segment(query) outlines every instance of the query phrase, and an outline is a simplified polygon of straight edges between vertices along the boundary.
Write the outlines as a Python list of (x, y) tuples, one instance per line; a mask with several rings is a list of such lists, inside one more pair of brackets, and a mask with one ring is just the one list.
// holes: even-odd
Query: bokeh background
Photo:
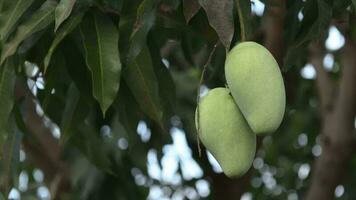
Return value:
[[(356, 199), (356, 162), (355, 158), (356, 98), (356, 46), (355, 1), (337, 0), (255, 0), (249, 1), (215, 0), (77, 0), (68, 21), (81, 12), (84, 16), (81, 24), (72, 29), (61, 28), (69, 32), (54, 52), (46, 72), (43, 60), (52, 42), (61, 32), (53, 33), (54, 23), (23, 40), (16, 53), (19, 62), (16, 72), (14, 107), (8, 124), (12, 128), (3, 146), (3, 155), (0, 160), (0, 199), (120, 199), (176, 200), (191, 199), (242, 200), (263, 199), (298, 200)], [(257, 153), (249, 173), (240, 178), (232, 179), (226, 177), (214, 157), (201, 144), (202, 156), (198, 155), (198, 145), (194, 119), (198, 90), (203, 98), (211, 88), (225, 86), (224, 67), (226, 52), (241, 40), (241, 23), (245, 23), (247, 40), (254, 40), (269, 49), (279, 63), (286, 87), (287, 101), (285, 116), (280, 127), (275, 133), (258, 138)], [(119, 34), (119, 47), (122, 70), (119, 93), (103, 118), (98, 102), (92, 96), (91, 77), (85, 61), (85, 54), (80, 44), (81, 27), (93, 12), (100, 12), (115, 26)], [(128, 71), (132, 68), (127, 59), (137, 51), (135, 63), (143, 72), (144, 83), (140, 85), (140, 79)], [(7, 0), (0, 0), (6, 6), (0, 7), (0, 29), (9, 11), (17, 8)], [(20, 19), (25, 21), (46, 1), (36, 0)], [(161, 107), (163, 116), (159, 121), (155, 114), (157, 107)], [(244, 19), (238, 17), (239, 1)], [(203, 67), (207, 69), (200, 85)], [(3, 53), (8, 41), (2, 40)], [(154, 98), (152, 106), (146, 96)], [(20, 5), (22, 0), (12, 0)]]

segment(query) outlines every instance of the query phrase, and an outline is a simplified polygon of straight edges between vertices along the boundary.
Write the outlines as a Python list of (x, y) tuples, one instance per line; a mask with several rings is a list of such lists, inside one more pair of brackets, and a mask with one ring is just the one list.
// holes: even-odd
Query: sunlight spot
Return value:
[(21, 198), (20, 193), (16, 188), (12, 188), (9, 193), (8, 198), (8, 199), (15, 200), (20, 200)]
[(128, 141), (124, 138), (120, 138), (119, 140), (118, 138), (118, 143), (117, 143), (119, 148), (122, 150), (126, 150), (128, 147)]
[(251, 12), (256, 14), (258, 16), (262, 16), (264, 12), (265, 8), (265, 4), (259, 0), (251, 0), (252, 4), (251, 5)]
[(198, 199), (198, 195), (196, 191), (192, 188), (190, 187), (186, 187), (184, 191), (185, 195), (187, 198), (192, 200), (194, 199)]
[(148, 152), (147, 157), (147, 162), (148, 173), (150, 177), (154, 179), (159, 180), (161, 179), (161, 169), (158, 162), (157, 154), (156, 150), (152, 149), (151, 148)]
[(316, 75), (316, 73), (315, 69), (313, 65), (309, 63), (308, 63), (302, 68), (301, 72), (301, 76), (305, 79), (315, 79)]
[(297, 15), (299, 21), (302, 21), (304, 17), (303, 13), (301, 12), (303, 11), (299, 11), (298, 13), (298, 17)]
[(209, 183), (208, 181), (204, 180), (198, 180), (195, 184), (195, 186), (199, 195), (202, 197), (206, 197), (210, 194)]
[(33, 177), (36, 182), (39, 183), (43, 182), (44, 178), (44, 176), (43, 172), (39, 169), (34, 169), (33, 172)]
[(253, 162), (253, 167), (256, 169), (261, 169), (263, 167), (264, 163), (263, 159), (259, 157), (258, 158), (257, 156)]
[(39, 70), (38, 66), (34, 63), (28, 62), (30, 61), (26, 61), (24, 62), (25, 72), (28, 77), (34, 77), (39, 71)]
[(36, 87), (41, 90), (43, 90), (45, 87), (45, 82), (43, 78), (44, 77), (38, 77), (36, 80)]
[(241, 200), (252, 200), (252, 196), (253, 197), (251, 193), (249, 192), (247, 192), (243, 194), (242, 195), (240, 199)]
[(163, 58), (162, 59), (162, 63), (166, 66), (164, 67), (169, 68), (170, 67), (170, 63), (167, 59)]
[(323, 61), (323, 65), (325, 70), (326, 69), (328, 71), (332, 71), (334, 64), (334, 58), (333, 54), (327, 53), (324, 58)]
[(107, 125), (103, 125), (100, 129), (100, 133), (103, 138), (107, 138), (110, 139), (112, 138), (112, 134), (111, 127)]
[(163, 193), (160, 187), (156, 185), (154, 185), (150, 187), (150, 189), (148, 197), (149, 200), (152, 199), (152, 200), (155, 199), (159, 199), (163, 194)]
[(299, 167), (298, 174), (299, 179), (303, 179), (302, 180), (307, 178), (309, 174), (310, 170), (310, 165), (306, 163), (304, 164), (303, 164)]
[(262, 176), (262, 180), (265, 185), (267, 189), (271, 190), (275, 187), (277, 182), (276, 181), (271, 172), (267, 171), (263, 173)]
[(201, 98), (207, 95), (208, 94), (209, 88), (205, 85), (201, 85), (200, 88), (200, 98)]
[(20, 149), (20, 155), (19, 153), (20, 161), (20, 162), (24, 162), (26, 159), (26, 154), (24, 150), (22, 149)]
[(51, 123), (51, 131), (54, 138), (59, 139), (61, 135), (61, 132), (59, 127), (57, 127), (59, 126), (53, 123)]
[(326, 48), (331, 51), (335, 51), (340, 49), (340, 48), (344, 46), (345, 42), (345, 38), (344, 37), (340, 32), (335, 26), (331, 26), (329, 29), (329, 33), (325, 43)]
[(344, 191), (344, 186), (342, 185), (338, 185), (335, 189), (335, 197), (339, 198), (340, 197), (343, 195), (345, 190)]
[(322, 148), (321, 147), (319, 144), (317, 144), (313, 146), (312, 151), (313, 155), (316, 157), (320, 156), (322, 152)]
[(298, 138), (298, 144), (301, 146), (306, 146), (308, 142), (308, 138), (306, 134), (304, 133), (303, 133), (299, 135)]
[(51, 199), (49, 190), (48, 188), (44, 186), (40, 186), (37, 190), (37, 195), (40, 199), (45, 200), (49, 200)]
[(138, 135), (140, 135), (142, 141), (144, 142), (148, 142), (151, 136), (151, 131), (148, 127), (146, 123), (147, 122), (141, 121), (140, 120), (137, 127), (137, 131)]
[(28, 173), (25, 171), (21, 171), (21, 172), (19, 176), (19, 190), (23, 192), (27, 190), (28, 186), (29, 178)]
[(298, 196), (297, 193), (293, 193), (295, 192), (288, 194), (288, 198), (286, 199), (291, 200), (298, 200)]
[(185, 132), (181, 129), (173, 127), (170, 132), (173, 140), (173, 144), (174, 150), (176, 153), (179, 159), (182, 171), (183, 178), (186, 180), (190, 180), (194, 178), (199, 178), (203, 176), (203, 172), (199, 165), (197, 163), (193, 158), (191, 149), (189, 148), (185, 134)]
[(207, 155), (209, 163), (211, 164), (214, 172), (217, 173), (221, 173), (223, 172), (221, 167), (217, 161), (212, 154), (208, 151), (207, 150)]

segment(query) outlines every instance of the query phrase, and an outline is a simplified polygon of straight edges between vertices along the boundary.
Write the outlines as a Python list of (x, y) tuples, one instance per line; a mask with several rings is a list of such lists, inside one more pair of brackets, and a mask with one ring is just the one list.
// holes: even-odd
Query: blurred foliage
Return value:
[[(39, 199), (39, 192), (45, 188), (53, 195), (57, 195), (54, 189), (57, 176), (66, 176), (71, 187), (61, 193), (60, 199), (146, 199), (152, 188), (161, 188), (167, 198), (178, 194), (195, 199), (214, 199), (214, 173), (208, 160), (198, 156), (194, 117), (197, 91), (202, 70), (215, 44), (218, 44), (208, 65), (203, 87), (210, 88), (225, 85), (224, 66), (226, 52), (241, 40), (240, 22), (244, 22), (246, 38), (264, 44), (263, 38), (258, 33), (265, 22), (263, 17), (253, 12), (254, 5), (239, 0), (60, 0), (0, 0), (0, 193), (0, 199), (5, 199), (13, 188), (21, 193), (21, 199)], [(320, 152), (319, 128), (320, 124), (319, 104), (313, 80), (304, 78), (300, 72), (308, 61), (307, 47), (310, 41), (317, 39), (322, 42), (327, 38), (332, 19), (347, 15), (354, 16), (355, 1), (339, 0), (291, 0), (286, 3), (287, 10), (282, 41), (286, 43), (286, 54), (282, 68), (288, 90), (287, 108), (283, 124), (275, 134), (260, 139), (261, 147), (256, 156), (248, 189), (255, 199), (287, 199), (293, 193), (301, 197), (305, 193), (309, 182), (311, 163)], [(180, 181), (173, 184), (150, 175), (147, 168), (148, 158), (154, 151), (157, 155), (158, 163), (161, 167), (167, 144), (171, 144), (174, 127), (184, 131), (193, 156), (203, 171), (202, 177), (184, 178), (184, 168), (181, 160), (176, 173)], [(48, 174), (36, 158), (36, 153), (27, 146), (37, 146), (43, 153), (41, 139), (27, 123), (37, 123), (28, 118), (29, 102), (35, 104), (37, 113), (55, 139), (60, 160), (65, 166), (65, 171), (51, 170), (56, 174)], [(350, 174), (344, 184), (345, 192), (341, 199), (355, 199), (355, 170), (349, 170)], [(202, 178), (210, 183), (210, 196), (190, 196), (197, 183)], [(329, 51), (335, 59), (329, 72), (337, 81), (340, 68), (339, 51)], [(145, 139), (137, 133), (140, 127), (151, 134)], [(267, 6), (279, 6), (270, 1), (261, 1)], [(356, 24), (351, 24), (351, 33), (356, 33)], [(22, 186), (23, 177), (27, 177), (27, 187)], [(240, 20), (238, 14), (238, 9), (243, 10)], [(352, 160), (352, 169), (356, 166), (356, 160)], [(300, 175), (302, 166), (306, 175)], [(43, 172), (46, 179), (40, 177)]]

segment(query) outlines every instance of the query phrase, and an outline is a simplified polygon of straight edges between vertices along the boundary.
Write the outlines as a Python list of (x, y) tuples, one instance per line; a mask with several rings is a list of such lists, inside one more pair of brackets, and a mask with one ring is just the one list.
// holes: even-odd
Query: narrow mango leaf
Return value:
[(124, 72), (124, 78), (133, 95), (140, 106), (144, 113), (152, 119), (156, 121), (162, 128), (162, 117), (163, 113), (160, 100), (159, 91), (158, 81), (154, 71), (152, 61), (147, 46), (144, 46), (141, 52), (134, 60), (130, 61), (127, 67)]
[(298, 33), (297, 37), (295, 41), (295, 46), (297, 47), (304, 44), (306, 42), (316, 38), (320, 37), (321, 34), (325, 33), (330, 23), (332, 16), (332, 8), (329, 4), (322, 0), (317, 0), (315, 1), (308, 1), (305, 3), (304, 10), (304, 17)]
[(2, 0), (4, 5), (2, 6), (7, 9), (5, 10), (1, 10), (0, 19), (0, 41), (6, 41), (12, 30), (13, 30), (14, 26), (19, 19), (27, 9), (33, 2), (33, 0)]
[(130, 47), (128, 55), (129, 59), (130, 60), (134, 59), (140, 52), (144, 47), (146, 43), (147, 34), (154, 24), (156, 17), (156, 10), (157, 6), (160, 1), (161, 0), (144, 0), (140, 5), (138, 9), (137, 10), (137, 16), (136, 21), (134, 25), (133, 30), (130, 37)]
[(201, 7), (198, 1), (199, 0), (183, 0), (183, 10), (185, 19), (186, 19), (187, 24), (192, 19), (199, 10)]
[(58, 28), (69, 16), (76, 2), (76, 0), (61, 0), (57, 6), (55, 10), (55, 27), (54, 31), (56, 32)]
[(15, 127), (14, 117), (11, 117), (10, 123), (11, 131), (9, 128), (8, 131), (9, 134), (6, 142), (2, 148), (3, 156), (1, 157), (0, 164), (0, 189), (1, 191), (5, 191), (5, 193), (8, 193), (17, 177), (17, 168), (19, 163), (20, 143), (21, 145), (22, 133)]
[(2, 53), (0, 61), (0, 65), (4, 62), (6, 58), (14, 54), (19, 45), (28, 37), (34, 33), (39, 31), (45, 28), (54, 21), (54, 13), (55, 7), (57, 4), (56, 2), (51, 0), (47, 0), (31, 17), (19, 26), (15, 35), (9, 42), (5, 44)]
[(155, 37), (154, 34), (149, 34), (148, 37), (148, 46), (154, 67), (153, 67), (159, 83), (159, 91), (162, 102), (163, 108), (164, 108), (163, 115), (163, 120), (165, 123), (165, 125), (169, 124), (170, 126), (170, 120), (172, 116), (175, 111), (176, 105), (176, 90), (174, 82), (170, 72), (168, 68), (163, 64), (159, 46), (157, 44), (157, 40), (160, 38)]
[[(12, 58), (8, 58), (3, 66), (0, 66), (0, 149), (2, 148), (2, 144), (3, 144), (7, 137), (8, 122), (11, 111), (13, 106), (14, 96), (15, 78), (16, 80), (15, 72), (15, 68), (14, 63)], [(0, 155), (1, 157), (1, 153), (0, 151)]]
[(61, 124), (61, 133), (60, 143), (63, 144), (71, 137), (72, 133), (76, 130), (75, 126), (81, 123), (84, 119), (87, 113), (88, 109), (88, 107), (86, 103), (82, 98), (80, 92), (73, 82), (69, 88), (67, 94), (66, 100), (66, 104), (63, 112)]
[(46, 72), (51, 59), (52, 55), (54, 51), (63, 39), (77, 27), (81, 21), (84, 15), (84, 13), (82, 12), (80, 13), (79, 13), (70, 17), (63, 25), (56, 34), (56, 35), (46, 55), (44, 59), (44, 72)]
[(99, 102), (102, 111), (104, 115), (107, 110), (114, 100), (119, 89), (121, 69), (121, 65), (118, 48), (118, 30), (107, 16), (105, 16), (98, 12), (94, 12), (84, 19), (80, 26), (80, 32), (85, 53), (86, 64), (91, 72), (92, 76), (93, 94), (95, 99)]
[(217, 33), (222, 43), (223, 43), (226, 48), (229, 48), (233, 37), (234, 31), (233, 8), (234, 4), (233, 0), (199, 0), (200, 5), (202, 6), (206, 13), (208, 17), (209, 23), (215, 30)]

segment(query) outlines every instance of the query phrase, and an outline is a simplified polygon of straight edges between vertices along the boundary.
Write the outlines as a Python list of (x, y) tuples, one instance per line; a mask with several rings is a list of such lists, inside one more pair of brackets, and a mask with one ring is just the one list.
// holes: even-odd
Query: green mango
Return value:
[(254, 42), (242, 42), (236, 46), (228, 53), (225, 64), (225, 74), (228, 86), (236, 103), (253, 131), (257, 134), (273, 133), (280, 125), (284, 115), (286, 102), (285, 89), (282, 76), (278, 64), (270, 52), (266, 48), (259, 44)]
[[(229, 177), (238, 177), (246, 173), (251, 166), (255, 155), (256, 147), (256, 136), (251, 130), (234, 101), (228, 89), (224, 88), (216, 88), (209, 91), (207, 95), (202, 99), (199, 105), (199, 136), (201, 141), (216, 159), (222, 168), (224, 173)], [(197, 111), (196, 113), (196, 122), (197, 120)]]

